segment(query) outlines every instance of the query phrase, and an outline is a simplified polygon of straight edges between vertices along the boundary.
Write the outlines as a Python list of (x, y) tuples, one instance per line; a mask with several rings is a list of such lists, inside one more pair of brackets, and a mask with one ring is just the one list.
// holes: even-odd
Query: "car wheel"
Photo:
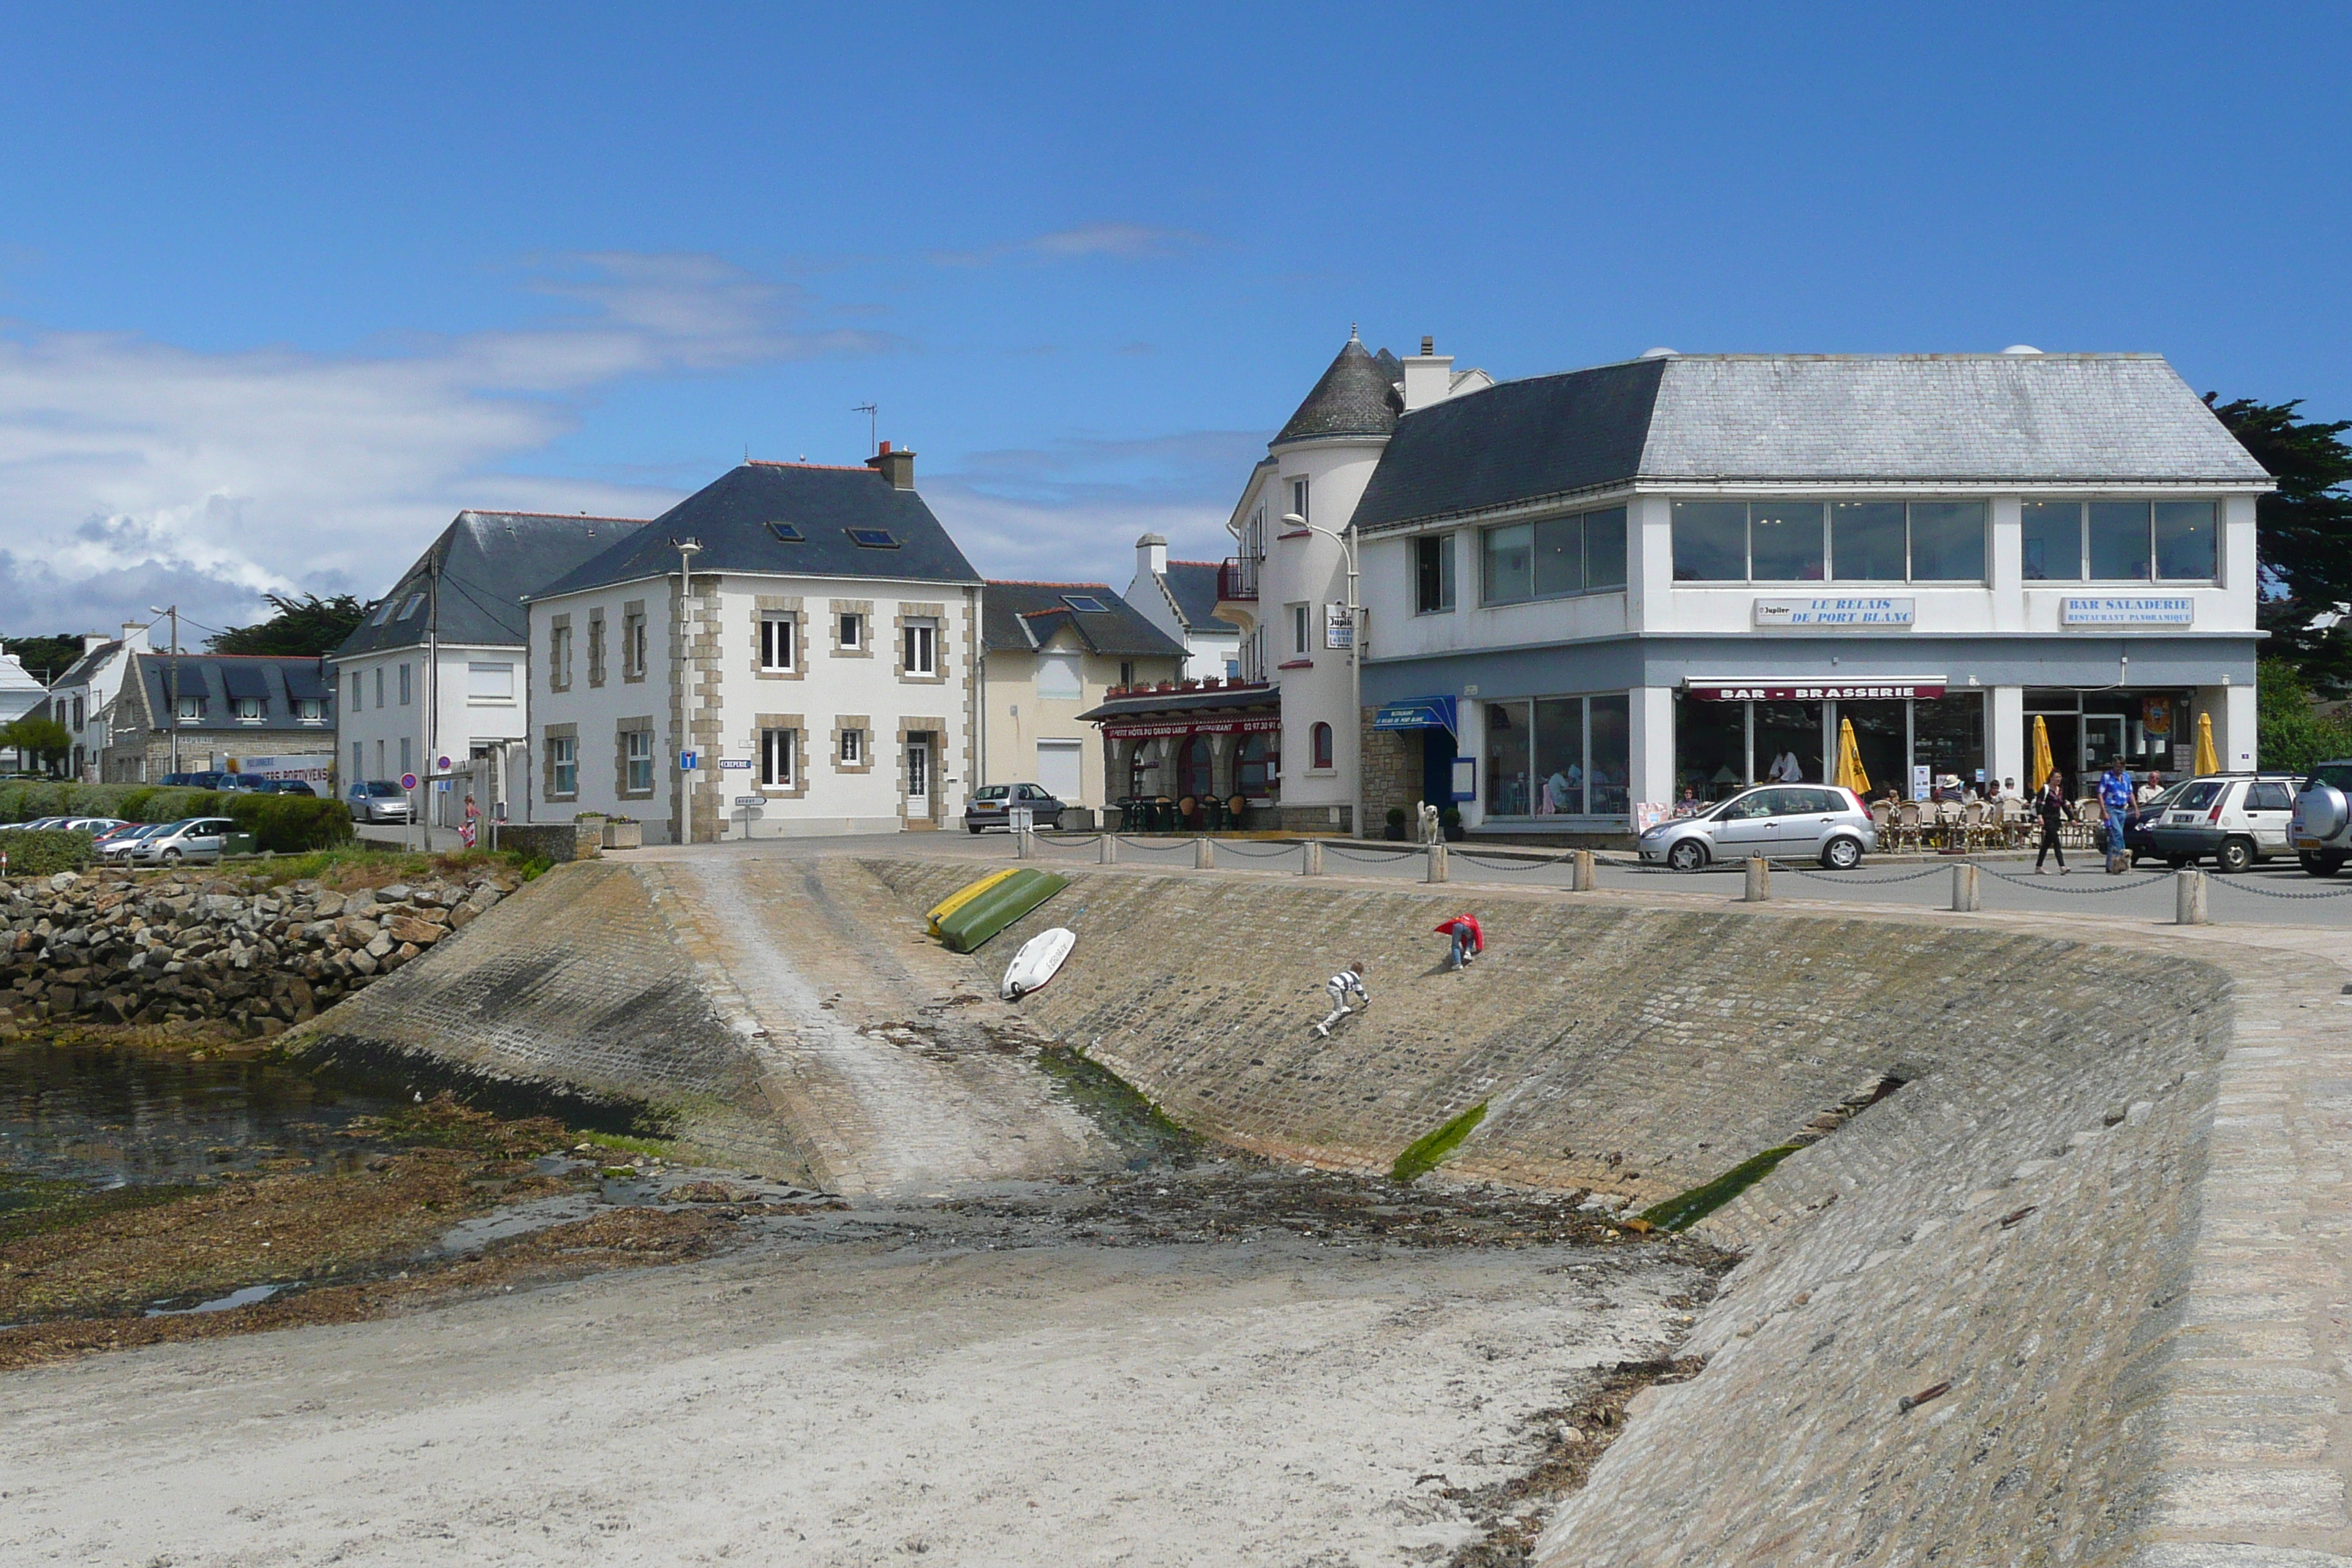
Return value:
[(2322, 853), (2305, 853), (2298, 857), (2301, 867), (2308, 875), (2323, 879), (2335, 877), (2345, 864), (2345, 857), (2336, 854)]
[(175, 847), (163, 852), (159, 858), (162, 864), (168, 866), (176, 866), (182, 863), (184, 858), (182, 852)]
[(2216, 869), (2224, 874), (2235, 874), (2244, 872), (2252, 865), (2254, 858), (2254, 848), (2252, 843), (2244, 838), (2232, 837), (2224, 840), (2216, 855)]
[(1861, 863), (1863, 849), (1859, 840), (1850, 837), (1840, 836), (1832, 839), (1821, 850), (1820, 862), (1824, 868), (1838, 870), (1852, 870)]
[(980, 825), (967, 824), (968, 831), (971, 836), (980, 836), (982, 830)]
[(1669, 866), (1675, 870), (1687, 872), (1701, 869), (1706, 863), (1707, 856), (1702, 845), (1696, 838), (1685, 838), (1675, 843), (1669, 851), (1666, 858)]

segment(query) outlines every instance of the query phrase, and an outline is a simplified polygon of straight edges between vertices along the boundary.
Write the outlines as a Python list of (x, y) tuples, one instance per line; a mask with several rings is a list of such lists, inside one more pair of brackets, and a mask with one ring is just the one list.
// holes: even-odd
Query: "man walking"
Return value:
[(1451, 971), (1465, 970), (1483, 950), (1483, 933), (1475, 916), (1465, 911), (1434, 927), (1436, 933), (1451, 936), (1452, 943), (1447, 967)]
[(2133, 783), (2120, 755), (2110, 759), (2098, 784), (2099, 799), (2105, 815), (2106, 869), (2109, 874), (2118, 874), (2128, 867), (2129, 858), (2125, 837), (2126, 816), (2134, 805)]
[[(1328, 1037), (1332, 1026), (1349, 1014), (1368, 1007), (1370, 999), (1361, 980), (1362, 964), (1360, 961), (1352, 961), (1349, 965), (1327, 982), (1326, 988), (1333, 1001), (1333, 1010), (1314, 1027), (1318, 1036)], [(1349, 998), (1355, 997), (1358, 1005), (1351, 1008)]]

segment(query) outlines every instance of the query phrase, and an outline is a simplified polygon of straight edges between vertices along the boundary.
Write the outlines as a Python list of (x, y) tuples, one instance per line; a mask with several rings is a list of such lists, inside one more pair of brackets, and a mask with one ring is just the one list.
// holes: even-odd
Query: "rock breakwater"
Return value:
[(252, 1037), (275, 1035), (399, 968), (467, 925), (520, 885), (517, 874), (500, 868), (341, 892), (309, 879), (271, 886), (260, 878), (202, 878), (181, 874), (61, 874), (0, 885), (0, 1039), (39, 1026), (77, 1021), (153, 1025), (226, 1018)]

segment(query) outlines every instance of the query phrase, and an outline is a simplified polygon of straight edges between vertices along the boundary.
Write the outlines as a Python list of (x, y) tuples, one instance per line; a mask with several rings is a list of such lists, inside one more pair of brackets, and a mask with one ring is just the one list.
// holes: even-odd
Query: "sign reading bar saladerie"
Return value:
[(1220, 734), (1276, 732), (1283, 726), (1278, 716), (1189, 721), (1108, 721), (1103, 723), (1104, 734), (1122, 738), (1147, 738), (1203, 734)]
[(1840, 595), (1760, 597), (1753, 601), (1753, 625), (1759, 628), (1823, 628), (1847, 630), (1909, 630), (1914, 623), (1916, 599), (1907, 597)]
[(1930, 700), (1945, 695), (1944, 677), (1844, 681), (1827, 681), (1785, 679), (1773, 679), (1752, 681), (1687, 681), (1685, 695), (1694, 700), (1736, 701)]
[(2068, 595), (2063, 599), (2062, 621), (2066, 626), (2110, 626), (2126, 625), (2192, 626), (2195, 602), (2187, 595)]

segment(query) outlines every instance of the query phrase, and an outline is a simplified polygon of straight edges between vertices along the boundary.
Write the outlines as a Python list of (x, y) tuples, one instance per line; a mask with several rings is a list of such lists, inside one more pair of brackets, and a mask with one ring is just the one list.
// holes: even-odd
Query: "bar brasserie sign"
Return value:
[(1691, 679), (1685, 683), (1685, 695), (1693, 700), (1735, 701), (1780, 701), (1933, 700), (1946, 695), (1943, 677), (1921, 679), (1885, 679), (1852, 681), (1821, 681), (1782, 678), (1749, 681)]

